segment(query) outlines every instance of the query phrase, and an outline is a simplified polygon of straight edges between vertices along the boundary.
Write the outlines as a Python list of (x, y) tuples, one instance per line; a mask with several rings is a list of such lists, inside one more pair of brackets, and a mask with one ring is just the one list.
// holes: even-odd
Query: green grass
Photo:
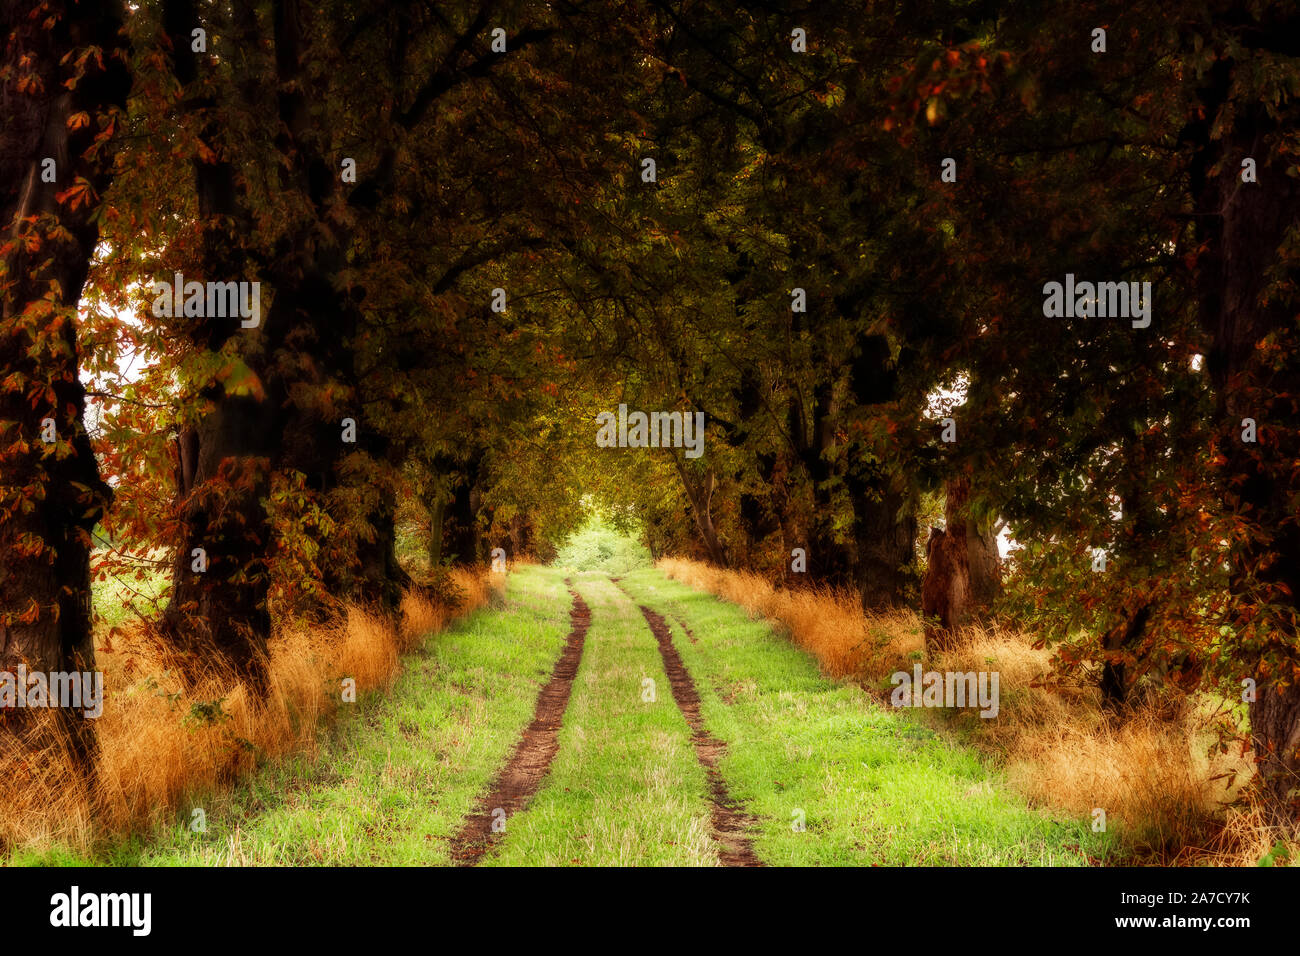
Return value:
[[(719, 763), (732, 795), (760, 820), (755, 850), (770, 865), (1084, 865), (1083, 853), (1104, 857), (1110, 837), (1092, 832), (1088, 821), (1057, 819), (1026, 806), (973, 752), (954, 746), (907, 715), (884, 709), (858, 687), (824, 678), (813, 658), (738, 607), (671, 581), (655, 570), (626, 575), (621, 582), (636, 599), (665, 615), (672, 626), (673, 639), (701, 695), (701, 713), (710, 732), (729, 744), (729, 754)], [(684, 619), (696, 638), (692, 642), (677, 621)], [(794, 830), (800, 810), (807, 829)]]
[[(549, 776), (529, 807), (508, 821), (506, 835), (497, 853), (483, 862), (488, 865), (717, 865), (717, 853), (709, 835), (709, 812), (704, 771), (696, 759), (687, 725), (672, 696), (657, 645), (639, 610), (603, 575), (579, 575), (574, 584), (592, 611), (592, 622)], [(645, 679), (654, 680), (654, 702), (644, 701)]]
[(449, 862), (447, 846), (477, 797), (504, 764), (532, 714), (537, 692), (548, 678), (569, 630), (569, 597), (558, 574), (540, 568), (524, 568), (509, 577), (503, 610), (479, 609), (428, 640), (421, 650), (405, 658), (402, 674), (387, 693), (367, 694), (326, 733), (318, 754), (268, 764), (236, 790), (195, 802), (206, 810), (207, 832), (190, 833), (188, 811), (169, 829), (109, 848), (94, 860), (80, 860), (61, 851), (38, 858), (13, 859), (14, 863), (142, 865), (435, 865)]
[(169, 583), (170, 574), (165, 569), (145, 570), (139, 578), (132, 574), (92, 581), (91, 590), (97, 630), (105, 630), (145, 618), (157, 619), (165, 603), (160, 600)]
[[(779, 865), (1076, 865), (1108, 854), (1111, 836), (1092, 833), (1087, 820), (1064, 820), (1028, 807), (976, 754), (924, 728), (915, 715), (885, 709), (858, 686), (825, 678), (813, 658), (743, 610), (644, 568), (621, 579), (633, 601), (599, 571), (573, 575), (593, 617), (551, 770), (530, 805), (508, 820), (505, 837), (483, 857), (482, 865), (717, 865), (718, 849), (710, 837), (706, 780), (668, 683), (654, 637), (636, 605), (646, 603), (668, 619), (676, 646), (699, 691), (705, 728), (730, 747), (719, 766), (732, 797), (756, 818), (753, 846), (765, 863)], [(267, 764), (233, 790), (193, 801), (207, 812), (207, 832), (191, 833), (189, 806), (164, 828), (104, 847), (89, 860), (63, 849), (17, 855), (8, 862), (48, 865), (295, 865), (448, 864), (449, 842), (514, 750), (569, 633), (569, 599), (562, 569), (524, 566), (509, 575), (504, 605), (460, 619), (404, 660), (403, 672), (388, 692), (366, 695), (323, 734), (319, 751)], [(654, 681), (655, 701), (644, 700), (645, 680)]]

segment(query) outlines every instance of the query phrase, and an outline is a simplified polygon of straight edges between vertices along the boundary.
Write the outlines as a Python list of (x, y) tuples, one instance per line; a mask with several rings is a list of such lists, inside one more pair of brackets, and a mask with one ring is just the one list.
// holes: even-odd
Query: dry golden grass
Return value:
[[(1101, 710), (1099, 693), (1092, 684), (1063, 682), (1054, 672), (1051, 651), (1034, 647), (1031, 636), (997, 626), (968, 628), (959, 645), (926, 660), (927, 671), (998, 671), (1000, 708), (997, 719), (982, 719), (970, 711), (922, 711), (923, 719), (992, 755), (1005, 769), (1008, 780), (1032, 802), (1090, 820), (1094, 808), (1103, 808), (1124, 849), (1138, 859), (1154, 862), (1252, 866), (1273, 844), (1256, 807), (1225, 806), (1238, 797), (1252, 773), (1249, 756), (1238, 753), (1208, 757), (1214, 724), (1223, 714), (1205, 698), (1184, 701), (1183, 706), (1140, 707), (1123, 723), (1110, 718)], [(781, 589), (756, 573), (724, 570), (691, 560), (665, 558), (657, 566), (670, 577), (739, 605), (752, 614), (783, 625), (795, 642), (815, 655), (829, 676), (854, 679), (886, 701), (889, 675), (908, 670), (925, 654), (921, 621), (913, 611), (866, 614), (853, 593), (824, 589)], [(1292, 845), (1292, 860), (1300, 860), (1300, 845)]]
[(488, 603), (493, 585), (484, 571), (457, 570), (451, 576), (465, 598), (456, 610), (412, 593), (405, 597), (397, 623), (353, 607), (338, 625), (276, 634), (270, 645), (270, 692), (262, 703), (250, 700), (242, 684), (219, 672), (206, 673), (187, 694), (174, 674), (167, 672), (149, 642), (138, 635), (115, 639), (115, 647), (97, 649), (97, 665), (105, 674), (104, 714), (95, 722), (100, 751), (98, 779), (91, 793), (80, 783), (67, 753), (44, 749), (37, 759), (15, 747), (0, 756), (0, 849), (41, 848), (57, 843), (85, 850), (104, 837), (153, 826), (176, 815), (193, 797), (231, 784), (267, 758), (314, 750), (319, 730), (342, 702), (343, 678), (355, 679), (357, 692), (387, 687), (399, 672), (399, 655), (458, 615)]
[(699, 590), (707, 591), (746, 609), (752, 617), (763, 617), (784, 625), (795, 642), (815, 655), (828, 675), (839, 678), (885, 675), (910, 666), (910, 654), (922, 648), (923, 640), (915, 614), (903, 612), (867, 617), (857, 600), (848, 593), (827, 588), (779, 589), (761, 575), (753, 572), (724, 570), (700, 562), (666, 557), (656, 565), (669, 576)]

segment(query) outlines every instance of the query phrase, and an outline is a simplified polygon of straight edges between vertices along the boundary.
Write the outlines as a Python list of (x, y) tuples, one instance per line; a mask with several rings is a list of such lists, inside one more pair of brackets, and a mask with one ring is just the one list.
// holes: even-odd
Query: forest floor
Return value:
[(269, 763), (235, 789), (204, 798), (205, 830), (191, 831), (192, 807), (170, 826), (84, 858), (26, 861), (134, 865), (1090, 865), (1111, 854), (1111, 838), (1083, 821), (1032, 808), (977, 754), (925, 728), (910, 712), (888, 710), (856, 684), (824, 677), (813, 657), (738, 607), (670, 580), (656, 569), (618, 576), (527, 565), (509, 575), (502, 602), (458, 620), (406, 658), (402, 674), (387, 693), (367, 694), (329, 730), (314, 754)]

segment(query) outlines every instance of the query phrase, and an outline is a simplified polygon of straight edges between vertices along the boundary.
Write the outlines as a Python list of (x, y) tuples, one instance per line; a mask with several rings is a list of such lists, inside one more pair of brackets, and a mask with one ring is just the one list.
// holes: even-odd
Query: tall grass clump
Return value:
[[(0, 850), (42, 852), (62, 846), (82, 852), (105, 840), (148, 829), (188, 816), (193, 802), (214, 790), (230, 786), (268, 759), (314, 751), (320, 731), (343, 703), (343, 680), (351, 678), (358, 693), (386, 689), (400, 672), (400, 656), (459, 615), (488, 603), (493, 584), (483, 569), (449, 571), (449, 589), (407, 593), (396, 621), (358, 607), (348, 607), (337, 623), (309, 628), (280, 628), (269, 643), (269, 689), (261, 699), (252, 699), (243, 683), (219, 667), (211, 667), (187, 685), (167, 665), (167, 656), (141, 623), (116, 628), (111, 643), (101, 633), (95, 661), (105, 678), (104, 712), (95, 722), (98, 751), (95, 780), (87, 784), (67, 749), (46, 743), (37, 753), (19, 746), (0, 754)], [(38, 718), (28, 730), (33, 737), (47, 729)]]

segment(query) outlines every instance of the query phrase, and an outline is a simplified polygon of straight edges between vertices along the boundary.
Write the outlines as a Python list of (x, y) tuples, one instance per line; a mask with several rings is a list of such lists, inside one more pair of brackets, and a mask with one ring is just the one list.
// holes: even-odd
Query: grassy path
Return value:
[(590, 610), (579, 594), (570, 590), (574, 605), (570, 613), (571, 629), (564, 650), (549, 680), (539, 694), (533, 719), (522, 735), (510, 759), (486, 794), (482, 796), (452, 844), (451, 853), (456, 862), (465, 865), (476, 865), (488, 850), (503, 838), (508, 819), (525, 808), (547, 774), (558, 748), (558, 738), (584, 648), (586, 634), (590, 624)]
[(19, 862), (160, 865), (464, 864), (495, 865), (1080, 865), (1106, 854), (1107, 838), (1081, 821), (1064, 821), (1027, 807), (975, 755), (938, 737), (905, 714), (888, 710), (855, 686), (826, 679), (812, 658), (739, 608), (643, 569), (614, 580), (595, 572), (566, 576), (555, 568), (525, 567), (510, 575), (502, 607), (480, 610), (429, 639), (387, 694), (366, 697), (328, 734), (318, 757), (267, 766), (239, 790), (197, 802), (208, 818), (206, 832), (190, 832), (189, 814), (147, 839), (116, 846), (90, 860), (51, 857)]
[(621, 578), (620, 587), (669, 620), (673, 641), (700, 694), (700, 712), (710, 731), (729, 746), (718, 764), (732, 795), (759, 821), (755, 844), (760, 859), (773, 865), (1079, 865), (1105, 853), (1106, 835), (1093, 833), (1086, 821), (1062, 821), (1030, 809), (969, 751), (955, 747), (903, 714), (883, 708), (858, 687), (823, 678), (813, 658), (737, 607), (672, 581), (656, 571), (638, 571)]
[(592, 624), (560, 740), (559, 751), (547, 779), (530, 807), (510, 821), (499, 853), (489, 862), (501, 865), (715, 865), (720, 861), (710, 833), (710, 809), (704, 772), (694, 755), (689, 731), (672, 698), (658, 650), (636, 606), (606, 576), (574, 575), (575, 586), (592, 610)]
[(725, 779), (718, 768), (718, 762), (727, 751), (726, 745), (708, 732), (701, 715), (699, 694), (674, 645), (669, 626), (662, 616), (642, 604), (640, 609), (656, 640), (675, 702), (691, 730), (697, 758), (706, 771), (712, 804), (711, 811), (712, 837), (718, 842), (721, 863), (731, 866), (763, 866), (753, 849), (751, 831), (755, 822), (730, 796)]
[(124, 865), (443, 865), (451, 863), (450, 844), (480, 795), (506, 761), (531, 718), (538, 693), (551, 674), (570, 630), (569, 597), (561, 574), (526, 567), (510, 577), (504, 608), (485, 608), (455, 622), (404, 661), (403, 673), (386, 694), (364, 695), (327, 736), (318, 757), (268, 765), (238, 790), (195, 802), (206, 811), (206, 833), (190, 832), (190, 813), (147, 841), (118, 846), (96, 860), (35, 860), (31, 862), (110, 863)]

